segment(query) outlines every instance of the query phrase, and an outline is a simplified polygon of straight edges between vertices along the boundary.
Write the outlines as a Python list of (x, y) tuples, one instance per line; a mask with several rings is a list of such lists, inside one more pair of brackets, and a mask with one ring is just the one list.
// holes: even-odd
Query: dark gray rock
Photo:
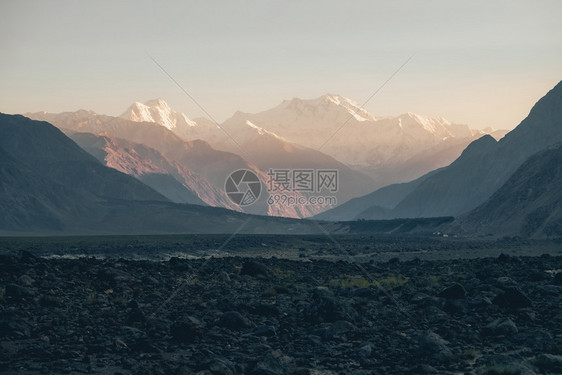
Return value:
[(26, 337), (30, 336), (31, 330), (30, 325), (26, 322), (22, 320), (17, 319), (14, 315), (10, 317), (6, 317), (0, 320), (0, 337)]
[(275, 355), (269, 354), (262, 360), (257, 363), (253, 371), (252, 370), (252, 375), (285, 375), (290, 373), (291, 368), (290, 361), (286, 358), (282, 358), (279, 354)]
[(445, 340), (440, 336), (432, 331), (428, 330), (423, 333), (414, 340), (418, 347), (418, 351), (422, 354), (436, 361), (441, 362), (448, 362), (453, 359), (453, 354), (449, 346), (449, 342)]
[(253, 261), (248, 261), (243, 264), (239, 274), (243, 275), (247, 275), (258, 278), (266, 279), (270, 279), (274, 277), (273, 273), (267, 266), (260, 262), (251, 260)]
[(210, 360), (207, 365), (207, 369), (211, 371), (211, 374), (224, 375), (232, 375), (236, 374), (235, 366), (232, 362), (225, 358), (218, 358), (218, 357)]
[(168, 262), (169, 267), (175, 270), (180, 271), (187, 271), (191, 270), (191, 267), (189, 261), (185, 259), (181, 259), (177, 257), (171, 257)]
[[(552, 284), (552, 279), (536, 281), (526, 277), (526, 269), (547, 270), (562, 268), (562, 256), (549, 258), (515, 257), (504, 263), (492, 258), (408, 262), (402, 261), (391, 265), (391, 271), (369, 264), (363, 265), (375, 280), (395, 274), (413, 281), (425, 278), (432, 283), (409, 282), (405, 287), (381, 293), (374, 287), (349, 289), (335, 285), (331, 280), (342, 280), (360, 274), (357, 265), (350, 262), (315, 260), (300, 262), (282, 259), (268, 259), (262, 263), (285, 271), (275, 282), (247, 275), (241, 276), (234, 270), (248, 260), (235, 257), (181, 260), (177, 270), (167, 262), (131, 261), (124, 259), (37, 259), (28, 265), (18, 262), (0, 268), (0, 290), (10, 283), (34, 292), (33, 298), (0, 297), (0, 367), (32, 373), (211, 374), (310, 374), (322, 373), (367, 375), (374, 372), (388, 375), (434, 373), (496, 374), (502, 371), (524, 374), (558, 374), (559, 350), (562, 344), (557, 332), (562, 316), (560, 286)], [(510, 310), (490, 301), (516, 284), (533, 298), (532, 308)], [(457, 283), (470, 291), (471, 299), (438, 297), (438, 293)], [(53, 296), (60, 299), (62, 307), (47, 307), (41, 296)], [(197, 282), (183, 283), (188, 266), (196, 272)], [(36, 281), (27, 287), (21, 275), (28, 275)], [(224, 271), (231, 279), (230, 285), (219, 278)], [(503, 283), (496, 281), (505, 274), (513, 278)], [(484, 280), (476, 277), (479, 271), (491, 276)], [(158, 282), (136, 282), (154, 277)], [(277, 287), (286, 288), (284, 293), (274, 292)], [(502, 357), (491, 353), (509, 353)]]
[(19, 277), (18, 280), (19, 285), (26, 287), (31, 287), (35, 281), (33, 278), (28, 275), (23, 275)]
[(524, 275), (525, 280), (533, 282), (536, 282), (546, 280), (550, 278), (550, 276), (546, 272), (535, 269), (528, 269), (530, 270), (525, 270)]
[(135, 307), (127, 309), (127, 324), (136, 324), (134, 323), (144, 324), (146, 321), (145, 315), (141, 309), (137, 307)]
[(246, 318), (236, 311), (229, 311), (222, 314), (217, 323), (217, 325), (233, 330), (240, 330), (248, 328), (252, 326), (251, 322)]
[(202, 336), (204, 332), (204, 326), (198, 319), (191, 316), (187, 316), (178, 321), (173, 323), (170, 327), (170, 333), (173, 338), (178, 341), (188, 343), (194, 342)]
[(345, 336), (348, 333), (353, 332), (357, 329), (353, 324), (347, 321), (341, 320), (335, 322), (331, 324), (325, 332), (324, 335), (325, 338), (333, 338)]
[(438, 295), (439, 297), (449, 299), (462, 299), (466, 298), (467, 294), (466, 290), (465, 289), (461, 284), (457, 283), (454, 284), (441, 291)]
[[(169, 320), (157, 318), (151, 318), (146, 320), (146, 326), (147, 334), (152, 337), (159, 338), (163, 338), (169, 335), (174, 336), (170, 334), (175, 330), (171, 330), (170, 328), (172, 324)], [(203, 330), (203, 326), (201, 328), (198, 334), (202, 334)], [(182, 341), (181, 336), (175, 339)]]
[(5, 295), (6, 297), (10, 297), (15, 299), (19, 299), (29, 297), (33, 297), (35, 293), (32, 289), (20, 286), (21, 285), (13, 284), (8, 284), (5, 288)]
[(443, 299), (425, 294), (426, 293), (415, 293), (410, 300), (411, 303), (418, 305), (423, 307), (434, 306), (438, 308), (442, 308), (444, 304)]
[(268, 317), (277, 316), (280, 314), (279, 308), (277, 305), (273, 304), (259, 303), (260, 304), (250, 305), (249, 307), (249, 311), (253, 314), (264, 316)]
[(427, 307), (426, 307), (422, 310), (423, 314), (423, 316), (427, 319), (430, 324), (439, 324), (449, 320), (449, 315), (445, 312), (437, 307), (433, 306), (429, 306)]
[(63, 301), (61, 297), (49, 294), (50, 295), (43, 295), (39, 298), (39, 302), (40, 306), (45, 307), (63, 307), (64, 305)]
[(373, 345), (370, 343), (365, 343), (359, 347), (359, 357), (364, 359), (368, 358), (372, 355), (373, 349)]
[(471, 306), (469, 302), (467, 300), (463, 299), (448, 299), (445, 303), (443, 309), (445, 311), (448, 313), (455, 314), (466, 314), (471, 310)]
[(507, 374), (528, 375), (537, 375), (536, 368), (518, 355), (513, 356), (504, 354), (494, 354), (490, 355), (484, 355), (477, 359), (474, 367), (478, 369), (478, 374), (487, 375)]
[(512, 309), (516, 309), (520, 308), (529, 307), (533, 304), (531, 301), (520, 289), (512, 287), (507, 287), (504, 291), (499, 294), (494, 298), (492, 302), (497, 305), (505, 308)]
[(275, 327), (268, 325), (262, 325), (264, 326), (259, 326), (255, 328), (255, 330), (250, 333), (250, 335), (264, 337), (272, 337), (277, 335), (277, 333)]
[(351, 321), (351, 322), (355, 321), (358, 315), (351, 305), (342, 298), (337, 298), (329, 291), (321, 289), (316, 289), (313, 294), (313, 301), (307, 308), (305, 312), (306, 317), (310, 322), (315, 323), (335, 322), (339, 320)]
[(562, 373), (562, 355), (546, 354), (539, 354), (533, 361), (536, 366), (543, 371), (547, 371), (552, 374)]
[(515, 323), (511, 319), (507, 318), (498, 318), (484, 327), (482, 330), (482, 336), (510, 336), (518, 333), (518, 329)]

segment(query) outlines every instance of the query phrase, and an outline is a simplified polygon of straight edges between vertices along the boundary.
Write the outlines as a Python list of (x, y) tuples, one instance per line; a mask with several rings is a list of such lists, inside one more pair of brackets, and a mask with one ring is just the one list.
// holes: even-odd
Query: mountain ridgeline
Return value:
[[(536, 103), (526, 118), (513, 130), (498, 141), (499, 133), (492, 130), (478, 131), (437, 118), (433, 119), (411, 114), (394, 117), (375, 117), (348, 99), (333, 94), (310, 100), (293, 99), (267, 111), (256, 114), (237, 113), (220, 126), (233, 138), (229, 139), (215, 123), (205, 119), (192, 120), (173, 110), (161, 99), (132, 105), (121, 117), (106, 116), (83, 110), (57, 114), (41, 112), (28, 115), (38, 121), (17, 115), (0, 115), (0, 208), (5, 213), (0, 220), (1, 233), (232, 233), (252, 221), (252, 226), (241, 231), (249, 233), (318, 233), (328, 229), (334, 233), (395, 231), (418, 232), (437, 230), (471, 236), (489, 235), (540, 237), (562, 236), (560, 175), (562, 134), (562, 81)], [(307, 168), (339, 171), (340, 185), (335, 194), (340, 205), (290, 204), (270, 204), (268, 190), (261, 194), (255, 204), (247, 207), (237, 205), (225, 193), (225, 180), (232, 172), (242, 169), (253, 170), (266, 190), (269, 168), (286, 170)], [(374, 190), (373, 176), (383, 176), (385, 168), (415, 174), (430, 165), (429, 160), (444, 160), (458, 152), (459, 156), (448, 165), (438, 167), (408, 182), (393, 184)], [(321, 151), (316, 150), (318, 141), (348, 118), (348, 133)], [(312, 217), (316, 220), (294, 220), (266, 216)], [(294, 192), (295, 196), (306, 199), (311, 192)], [(370, 224), (370, 220), (391, 220), (391, 222)]]
[[(449, 163), (457, 157), (466, 145), (483, 134), (492, 134), (497, 137), (503, 136), (503, 131), (473, 130), (466, 125), (452, 124), (442, 118), (428, 118), (410, 113), (395, 117), (375, 117), (354, 102), (338, 95), (328, 95), (313, 99), (288, 99), (272, 109), (255, 114), (237, 112), (220, 125), (204, 118), (190, 119), (184, 114), (174, 110), (162, 99), (134, 103), (119, 118), (82, 110), (76, 112), (55, 114), (42, 112), (27, 114), (33, 119), (49, 121), (65, 132), (105, 164), (137, 178), (174, 202), (203, 204), (256, 214), (302, 218), (314, 216), (335, 206), (332, 200), (325, 204), (268, 204), (270, 193), (265, 191), (252, 206), (240, 206), (232, 202), (224, 193), (224, 183), (229, 174), (239, 169), (249, 169), (258, 175), (264, 185), (268, 185), (270, 169), (285, 170), (338, 170), (338, 188), (329, 195), (339, 204), (368, 193), (379, 187), (394, 182), (404, 182)], [(305, 201), (318, 193), (300, 190), (288, 192), (295, 201)], [(333, 137), (324, 142), (345, 123), (345, 136)], [(99, 141), (76, 134), (85, 132), (103, 138)]]
[(231, 233), (238, 230), (244, 233), (302, 233), (319, 232), (308, 222), (262, 216), (250, 216), (225, 209), (186, 204), (175, 204), (165, 197), (133, 177), (103, 165), (93, 156), (86, 152), (54, 126), (46, 122), (34, 121), (19, 115), (0, 114), (0, 211), (0, 233), (10, 235), (39, 234), (125, 234), (182, 233)]
[[(482, 204), (501, 188), (521, 165), (530, 157), (538, 152), (562, 141), (562, 83), (559, 83), (534, 105), (529, 114), (518, 126), (499, 141), (488, 135), (484, 136), (470, 144), (455, 161), (448, 166), (431, 172), (419, 179), (405, 184), (392, 185), (346, 203), (316, 217), (329, 220), (375, 219), (457, 216), (466, 214)], [(484, 211), (479, 211), (482, 216)]]
[[(147, 168), (166, 167), (166, 162), (159, 166), (144, 163), (141, 156), (154, 151), (123, 141), (112, 144), (112, 148), (94, 147), (91, 151), (98, 159), (81, 148), (57, 128), (47, 122), (35, 121), (19, 115), (0, 114), (0, 230), (0, 235), (19, 236), (32, 235), (171, 234), (222, 234), (229, 233), (274, 234), (321, 234), (327, 231), (333, 233), (362, 233), (366, 231), (364, 227), (345, 224), (321, 223), (305, 220), (247, 214), (225, 209), (192, 204), (180, 204), (174, 203), (134, 177), (100, 163), (114, 147), (133, 147), (135, 151), (129, 154), (139, 156), (136, 173)], [(82, 143), (91, 147), (96, 143), (104, 145), (115, 140), (89, 134), (75, 133), (75, 137)], [(409, 223), (414, 228), (425, 231), (430, 230), (442, 222), (430, 221)], [(404, 227), (402, 222), (380, 225), (376, 230), (390, 230)], [(127, 166), (135, 165), (128, 161)]]
[(2, 229), (8, 230), (45, 229), (63, 229), (68, 224), (83, 217), (92, 220), (102, 220), (103, 214), (96, 207), (108, 201), (154, 201), (167, 202), (167, 199), (140, 182), (113, 169), (103, 166), (93, 157), (78, 146), (57, 129), (48, 123), (32, 121), (22, 116), (12, 116), (0, 114), (0, 146), (2, 153), (1, 181), (2, 185)]
[(492, 234), (498, 236), (548, 237), (562, 237), (562, 142), (535, 154), (522, 164), (499, 190), (494, 193), (486, 202), (467, 214), (459, 217), (451, 226), (449, 230), (460, 234), (479, 235)]

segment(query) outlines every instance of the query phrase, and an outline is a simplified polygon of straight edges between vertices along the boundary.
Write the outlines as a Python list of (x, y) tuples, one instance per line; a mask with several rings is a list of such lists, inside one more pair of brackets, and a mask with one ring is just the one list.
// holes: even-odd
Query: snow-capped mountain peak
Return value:
[(164, 110), (171, 111), (171, 110), (168, 104), (161, 98), (156, 98), (158, 99), (153, 99), (148, 101), (144, 103), (147, 106), (152, 107), (156, 107), (160, 108)]
[(260, 136), (266, 134), (266, 131), (262, 128), (256, 125), (249, 120), (246, 120), (246, 125), (247, 125), (252, 128), (256, 130)]
[(451, 124), (449, 121), (441, 117), (436, 117), (432, 118), (420, 115), (413, 113), (409, 112), (399, 116), (398, 120), (401, 127), (412, 128), (416, 128), (421, 126), (424, 130), (432, 134), (437, 135), (441, 132), (447, 132)]
[(252, 133), (256, 133), (261, 136), (269, 136), (279, 140), (283, 142), (288, 142), (286, 139), (257, 125), (251, 121), (246, 119), (245, 124), (253, 131), (249, 132), (239, 131), (239, 133), (248, 133), (245, 135), (249, 138), (245, 140), (247, 141), (251, 139), (251, 135)]
[(364, 121), (375, 120), (375, 117), (353, 100), (347, 98), (339, 95), (327, 94), (323, 98), (328, 101), (338, 106), (345, 108), (349, 114), (353, 116), (356, 120), (362, 122)]
[(282, 115), (291, 113), (298, 116), (302, 120), (307, 122), (311, 126), (311, 121), (323, 129), (325, 124), (323, 119), (336, 120), (343, 123), (351, 117), (359, 122), (372, 121), (377, 120), (374, 116), (354, 101), (340, 95), (332, 94), (327, 94), (314, 99), (305, 99), (295, 98), (284, 101), (272, 110)]
[(193, 127), (197, 125), (194, 121), (190, 120), (185, 114), (174, 111), (162, 98), (157, 98), (144, 103), (136, 102), (127, 109), (120, 117), (137, 122), (153, 122), (165, 127), (170, 130), (183, 137), (187, 136), (189, 132), (189, 128)]

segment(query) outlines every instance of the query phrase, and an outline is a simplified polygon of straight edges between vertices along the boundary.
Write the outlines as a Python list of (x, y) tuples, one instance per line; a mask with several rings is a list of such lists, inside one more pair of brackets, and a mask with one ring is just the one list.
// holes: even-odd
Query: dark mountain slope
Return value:
[(231, 233), (239, 231), (243, 233), (319, 233), (320, 229), (310, 222), (298, 220), (247, 215), (223, 209), (184, 204), (175, 204), (134, 178), (99, 163), (95, 158), (79, 147), (70, 139), (49, 123), (31, 120), (22, 116), (0, 114), (0, 213), (0, 235), (115, 234), (218, 233)]
[(383, 187), (367, 195), (352, 199), (345, 203), (332, 209), (315, 216), (313, 219), (335, 221), (344, 221), (362, 218), (375, 220), (385, 218), (392, 209), (426, 179), (438, 171), (433, 171), (413, 181), (406, 183), (395, 184)]
[(113, 169), (105, 167), (97, 160), (65, 136), (60, 130), (45, 122), (38, 122), (19, 115), (15, 116), (0, 114), (0, 146), (18, 162), (27, 165), (37, 175), (72, 188), (83, 190), (104, 198), (120, 199), (168, 201), (164, 197), (145, 185), (128, 176)]
[(549, 146), (562, 141), (562, 81), (535, 104), (529, 114), (519, 125), (496, 144), (491, 136), (486, 136), (476, 141), (452, 164), (423, 182), (393, 210), (392, 217), (415, 217), (456, 216), (467, 212), (481, 204), (500, 188), (522, 163), (535, 153)]
[[(317, 208), (321, 206), (303, 206), (271, 205), (267, 204), (268, 194), (261, 194), (258, 200), (255, 204), (247, 206), (240, 206), (231, 201), (224, 191), (224, 185), (227, 178), (232, 172), (241, 169), (253, 170), (264, 184), (269, 179), (264, 171), (246, 161), (240, 156), (233, 153), (215, 150), (207, 143), (200, 140), (186, 141), (164, 127), (155, 123), (130, 121), (122, 118), (100, 115), (88, 111), (80, 110), (79, 111), (54, 114), (41, 112), (28, 115), (37, 120), (47, 121), (65, 131), (89, 133), (123, 139), (136, 144), (141, 144), (157, 151), (169, 161), (191, 176), (200, 176), (197, 181), (202, 183), (193, 183), (188, 185), (207, 204), (250, 213), (277, 216), (295, 217), (310, 216), (309, 208)], [(305, 212), (301, 212), (300, 207), (304, 207)]]
[[(404, 184), (391, 185), (366, 196), (352, 200), (317, 217), (330, 220), (343, 220), (355, 218), (387, 219), (402, 218), (456, 216), (466, 213), (483, 203), (508, 180), (511, 175), (533, 154), (550, 146), (562, 141), (562, 82), (560, 82), (534, 105), (528, 116), (513, 130), (497, 143), (490, 135), (484, 136), (470, 144), (451, 165), (429, 173), (414, 181)], [(388, 200), (395, 205), (386, 204), (376, 197), (381, 197), (384, 190), (384, 195), (401, 199), (397, 202), (393, 199)]]
[(490, 167), (491, 154), (497, 143), (493, 137), (487, 135), (470, 144), (463, 152), (459, 158), (449, 166), (423, 181), (395, 207), (391, 214), (394, 217), (410, 217), (439, 216), (437, 212), (450, 212), (455, 214), (473, 209), (474, 201), (482, 201), (489, 197), (489, 184), (475, 182), (479, 181), (487, 181), (496, 177)]
[(144, 145), (138, 144), (121, 139), (107, 136), (96, 135), (89, 133), (78, 133), (70, 131), (66, 134), (81, 147), (105, 165), (132, 176), (141, 181), (175, 203), (184, 203), (206, 205), (188, 185), (195, 183), (202, 184), (193, 174), (189, 174), (183, 169), (164, 158), (159, 152)]
[(61, 218), (70, 210), (77, 208), (65, 201), (67, 197), (71, 201), (79, 202), (85, 197), (62, 185), (37, 176), (32, 168), (16, 161), (10, 154), (0, 148), (0, 212), (0, 228), (7, 230), (16, 230), (27, 229), (31, 231), (40, 229), (55, 230), (60, 230), (62, 226)]
[(451, 226), (452, 231), (467, 234), (520, 235), (532, 237), (557, 237), (562, 236), (562, 143), (534, 155), (525, 162), (493, 196), (480, 206), (466, 215), (459, 217)]

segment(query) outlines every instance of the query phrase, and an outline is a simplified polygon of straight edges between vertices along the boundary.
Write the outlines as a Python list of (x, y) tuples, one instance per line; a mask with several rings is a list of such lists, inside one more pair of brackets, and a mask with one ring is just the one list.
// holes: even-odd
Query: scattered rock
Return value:
[(518, 283), (511, 278), (506, 276), (502, 276), (497, 278), (497, 284), (501, 287), (517, 287)]
[(290, 373), (290, 362), (288, 358), (281, 357), (279, 354), (275, 355), (269, 354), (262, 360), (257, 363), (252, 373), (254, 375), (285, 375)]
[(247, 275), (258, 278), (269, 279), (273, 278), (273, 273), (267, 266), (260, 262), (251, 260), (251, 261), (244, 262), (240, 271), (240, 275)]
[(255, 330), (250, 333), (250, 335), (264, 337), (272, 337), (277, 335), (277, 333), (275, 327), (270, 325), (262, 325), (264, 326), (259, 326), (255, 328)]
[[(176, 331), (171, 329), (172, 324), (169, 320), (157, 318), (151, 318), (146, 320), (146, 329), (148, 335), (155, 338), (162, 339), (169, 335), (175, 339), (179, 341), (183, 341), (181, 333), (178, 337), (174, 337), (173, 332)], [(203, 331), (203, 327), (200, 327), (200, 330), (195, 334), (200, 335)], [(187, 339), (188, 343), (191, 340)]]
[(249, 305), (249, 309), (252, 314), (254, 314), (268, 317), (277, 316), (280, 314), (279, 308), (278, 306), (274, 304), (269, 304), (262, 303), (250, 306)]
[(233, 363), (227, 359), (223, 358), (213, 358), (207, 365), (208, 370), (210, 370), (211, 374), (224, 375), (232, 375), (236, 374), (235, 367)]
[(422, 353), (439, 362), (446, 362), (450, 361), (453, 357), (453, 353), (449, 347), (449, 343), (437, 334), (431, 331), (426, 331), (417, 338), (416, 342), (418, 346), (418, 350)]
[(482, 331), (482, 335), (487, 336), (510, 336), (518, 333), (518, 329), (515, 323), (511, 319), (507, 318), (498, 318), (484, 327)]
[(562, 373), (562, 355), (544, 354), (539, 354), (533, 361), (536, 366), (543, 371), (547, 371), (553, 374), (558, 373)]
[(136, 323), (143, 324), (147, 321), (142, 310), (137, 306), (137, 307), (128, 308), (127, 311), (127, 323), (130, 324), (134, 324)]
[(352, 297), (367, 298), (373, 298), (377, 295), (374, 289), (369, 287), (364, 287), (362, 288), (356, 288), (350, 291), (349, 295)]
[(191, 270), (191, 267), (189, 261), (185, 259), (181, 259), (177, 257), (171, 257), (168, 262), (169, 267), (175, 270), (180, 271), (187, 271)]
[(437, 297), (426, 295), (428, 294), (422, 293), (417, 293), (412, 296), (410, 302), (418, 305), (422, 307), (435, 306), (433, 307), (441, 308), (443, 305), (443, 300)]
[(417, 365), (411, 369), (410, 373), (415, 374), (439, 374), (438, 370), (432, 366), (427, 364), (419, 364)]
[(443, 309), (445, 311), (449, 313), (463, 314), (467, 314), (471, 309), (471, 305), (470, 304), (467, 300), (463, 299), (448, 299), (445, 303)]
[(341, 320), (335, 322), (331, 324), (324, 334), (324, 338), (331, 338), (340, 337), (346, 335), (347, 333), (355, 331), (356, 327), (351, 323), (347, 321)]
[(233, 330), (241, 330), (252, 326), (251, 322), (246, 318), (236, 311), (229, 311), (222, 314), (217, 323), (217, 325)]
[(536, 282), (546, 280), (550, 277), (546, 272), (537, 270), (538, 269), (530, 269), (525, 271), (525, 279), (528, 281), (532, 282)]
[(30, 336), (31, 328), (29, 324), (22, 320), (17, 319), (14, 315), (6, 316), (0, 320), (0, 337), (26, 337)]
[(451, 286), (445, 289), (438, 294), (439, 297), (449, 299), (463, 299), (466, 297), (467, 293), (465, 289), (461, 284), (456, 283)]
[(227, 284), (231, 282), (231, 279), (228, 273), (223, 271), (224, 272), (219, 273), (219, 280), (224, 283), (228, 283)]
[(483, 355), (476, 360), (475, 366), (479, 375), (499, 375), (497, 374), (506, 375), (537, 375), (536, 368), (519, 356), (514, 356), (501, 354), (499, 355)]
[(52, 295), (42, 295), (39, 299), (39, 304), (43, 307), (62, 307), (63, 305), (63, 301), (60, 297)]
[(102, 280), (112, 283), (112, 285), (119, 283), (140, 283), (140, 281), (135, 278), (127, 272), (118, 269), (113, 267), (107, 267), (103, 268), (99, 268), (98, 275)]
[(40, 261), (38, 260), (40, 259), (30, 252), (25, 250), (23, 250), (18, 253), (19, 261), (24, 264), (33, 265), (37, 262)]
[(492, 302), (497, 305), (506, 308), (511, 309), (515, 309), (527, 307), (531, 307), (531, 301), (520, 289), (512, 287), (506, 287), (505, 290), (495, 297)]
[(172, 337), (176, 340), (181, 342), (190, 343), (194, 342), (202, 336), (204, 332), (204, 327), (202, 323), (197, 319), (191, 316), (186, 316), (181, 320), (174, 323), (170, 326), (170, 333)]
[(335, 297), (332, 293), (327, 290), (320, 289), (316, 289), (313, 294), (313, 300), (306, 310), (306, 318), (313, 323), (318, 323), (335, 322), (339, 320), (350, 321), (354, 321), (357, 317), (357, 313), (344, 299)]
[(373, 351), (373, 345), (370, 343), (366, 343), (362, 345), (361, 345), (359, 349), (359, 354), (360, 358), (364, 359), (370, 357)]
[(26, 287), (31, 287), (35, 281), (35, 280), (28, 275), (23, 275), (18, 278), (18, 283), (23, 286)]
[(10, 297), (15, 299), (19, 299), (29, 297), (33, 297), (34, 293), (31, 289), (27, 288), (14, 284), (8, 284), (5, 288), (5, 295), (6, 297)]
[(428, 321), (432, 324), (439, 324), (449, 320), (449, 315), (442, 310), (437, 307), (433, 306), (430, 306), (426, 307), (422, 310), (423, 314)]
[[(354, 263), (310, 258), (306, 262), (278, 259), (262, 260), (232, 257), (203, 259), (177, 259), (166, 262), (136, 261), (121, 259), (47, 259), (30, 257), (25, 263), (17, 256), (0, 255), (0, 333), (0, 367), (9, 373), (216, 374), (368, 374), (374, 372), (391, 375), (456, 373), (475, 374), (552, 374), (561, 372), (559, 366), (562, 341), (557, 335), (561, 317), (562, 294), (553, 277), (541, 278), (537, 272), (562, 268), (562, 257), (506, 257), (501, 261), (491, 258), (382, 263), (368, 262), (363, 265), (373, 280), (390, 280), (394, 274), (411, 280), (402, 288), (388, 289), (387, 294), (365, 284), (344, 284), (341, 280), (358, 280), (362, 273)], [(197, 270), (196, 279), (185, 282), (187, 270)], [(241, 264), (245, 272), (232, 272)], [(263, 266), (243, 266), (253, 261)], [(532, 304), (522, 291), (533, 298)], [(501, 356), (490, 353), (509, 353)]]

